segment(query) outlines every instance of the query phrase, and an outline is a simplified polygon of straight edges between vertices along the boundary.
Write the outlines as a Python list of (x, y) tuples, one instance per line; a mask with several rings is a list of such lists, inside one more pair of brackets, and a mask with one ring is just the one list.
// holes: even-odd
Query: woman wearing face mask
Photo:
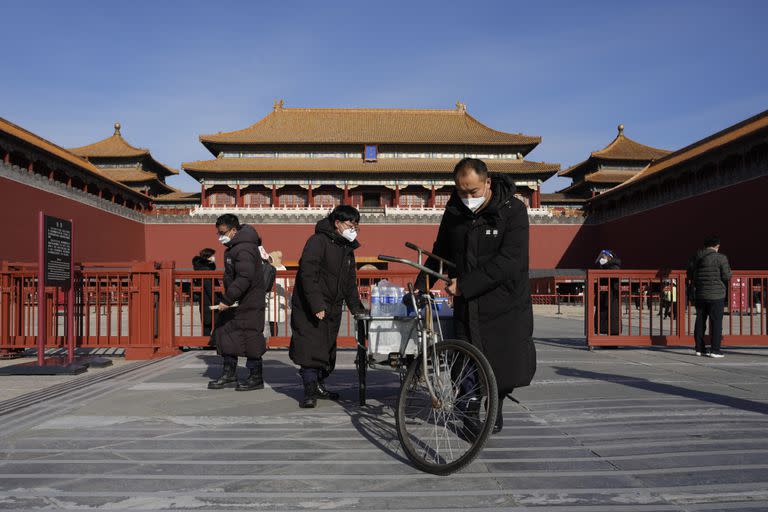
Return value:
[[(620, 334), (620, 315), (619, 282), (618, 278), (600, 278), (601, 288), (608, 286), (609, 290), (600, 292), (595, 319), (595, 326), (599, 333), (606, 334), (616, 335)], [(611, 251), (604, 248), (599, 254), (596, 260), (599, 269), (604, 270), (619, 270), (621, 267), (621, 260)]]
[(342, 314), (342, 302), (346, 303), (352, 314), (365, 313), (357, 288), (354, 250), (360, 245), (356, 240), (360, 215), (354, 207), (343, 205), (335, 208), (328, 217), (318, 222), (314, 234), (306, 243), (300, 261), (292, 298), (290, 358), (299, 366), (304, 388), (304, 397), (300, 404), (302, 408), (315, 408), (317, 399), (338, 399), (338, 394), (330, 392), (324, 387), (324, 379), (334, 370), (336, 354), (336, 338), (340, 327)]

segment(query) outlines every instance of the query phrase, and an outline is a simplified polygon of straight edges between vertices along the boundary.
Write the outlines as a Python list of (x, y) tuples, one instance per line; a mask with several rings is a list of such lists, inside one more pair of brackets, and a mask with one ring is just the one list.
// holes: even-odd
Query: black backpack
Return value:
[(276, 277), (276, 268), (266, 260), (262, 260), (263, 271), (263, 275), (265, 287), (265, 292), (268, 293), (273, 289)]

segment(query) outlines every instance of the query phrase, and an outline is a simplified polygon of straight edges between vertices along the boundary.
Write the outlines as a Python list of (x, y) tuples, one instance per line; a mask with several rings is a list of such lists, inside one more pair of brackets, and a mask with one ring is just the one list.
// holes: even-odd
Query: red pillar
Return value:
[(313, 190), (311, 183), (310, 185), (309, 183), (307, 192), (308, 206), (310, 207), (314, 207), (314, 203)]
[(242, 204), (241, 189), (239, 182), (236, 187), (236, 205), (237, 207), (241, 207), (244, 205)]
[(48, 174), (48, 178), (51, 182), (54, 178), (54, 172), (53, 170), (49, 170)]
[(343, 199), (343, 203), (344, 205), (348, 205), (350, 201), (348, 184), (345, 184), (344, 186)]
[(33, 162), (29, 162), (27, 169), (29, 173), (33, 173), (34, 171), (34, 166)]
[(535, 208), (540, 208), (541, 206), (541, 192), (539, 187), (538, 187), (534, 190), (532, 198), (532, 207)]
[(276, 185), (273, 184), (272, 189), (272, 206), (274, 207), (279, 206), (279, 201), (277, 193)]
[(433, 208), (435, 207), (436, 195), (436, 190), (434, 184), (433, 184), (431, 188), (431, 192), (429, 200), (428, 206)]
[(208, 201), (207, 199), (205, 185), (201, 183), (201, 206), (205, 207), (208, 206)]
[(71, 188), (72, 186), (72, 177), (70, 176), (68, 176), (67, 181), (67, 187)]
[(391, 206), (395, 207), (399, 205), (400, 199), (400, 191), (399, 184), (396, 184), (395, 195), (394, 194), (393, 205)]
[(6, 152), (4, 156), (3, 160), (5, 164), (9, 164), (10, 162), (10, 152)]

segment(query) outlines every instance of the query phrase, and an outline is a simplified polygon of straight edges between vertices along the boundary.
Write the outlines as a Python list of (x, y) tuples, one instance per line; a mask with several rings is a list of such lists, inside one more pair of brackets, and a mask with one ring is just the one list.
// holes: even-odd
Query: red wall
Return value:
[[(592, 252), (591, 247), (585, 241), (585, 230), (579, 225), (531, 225), (531, 268), (583, 268)], [(147, 260), (176, 260), (178, 269), (190, 267), (192, 257), (206, 246), (222, 251), (213, 225), (168, 224), (146, 226)], [(373, 224), (362, 226), (359, 238), (362, 247), (355, 253), (359, 257), (375, 257), (380, 254), (408, 257), (416, 253), (404, 247), (404, 242), (410, 241), (431, 251), (437, 229), (437, 225), (400, 225)], [(305, 242), (314, 231), (314, 224), (292, 225), (265, 224), (256, 226), (267, 251), (282, 250), (284, 261), (298, 261)]]
[(19, 261), (37, 261), (37, 239), (38, 213), (41, 209), (48, 215), (73, 220), (75, 225), (74, 256), (76, 261), (110, 262), (141, 261), (145, 256), (143, 224), (103, 211), (99, 209), (4, 178), (0, 178), (0, 216), (3, 220), (3, 235), (0, 239), (0, 260)]
[(723, 189), (673, 203), (596, 226), (595, 239), (599, 248), (615, 249), (621, 259), (625, 269), (684, 268), (690, 256), (702, 245), (704, 238), (712, 234), (719, 235), (722, 241), (721, 252), (728, 255), (732, 268), (746, 270), (768, 269), (768, 253), (766, 249), (765, 202), (768, 197), (768, 177), (762, 177)]

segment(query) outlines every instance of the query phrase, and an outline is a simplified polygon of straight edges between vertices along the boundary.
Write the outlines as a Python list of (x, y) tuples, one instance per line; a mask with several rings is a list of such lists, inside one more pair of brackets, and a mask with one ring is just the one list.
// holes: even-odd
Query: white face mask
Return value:
[(357, 235), (357, 231), (353, 229), (349, 228), (347, 229), (346, 229), (342, 232), (342, 236), (349, 241), (352, 242), (356, 239)]
[(602, 258), (600, 258), (598, 262), (599, 262), (599, 264), (604, 266), (608, 261), (608, 259), (604, 257)]
[(482, 206), (485, 201), (485, 197), (474, 198), (473, 196), (468, 198), (462, 198), (462, 202), (473, 212)]
[(231, 240), (231, 238), (229, 236), (225, 235), (220, 235), (219, 238), (219, 242), (225, 245), (229, 243)]

